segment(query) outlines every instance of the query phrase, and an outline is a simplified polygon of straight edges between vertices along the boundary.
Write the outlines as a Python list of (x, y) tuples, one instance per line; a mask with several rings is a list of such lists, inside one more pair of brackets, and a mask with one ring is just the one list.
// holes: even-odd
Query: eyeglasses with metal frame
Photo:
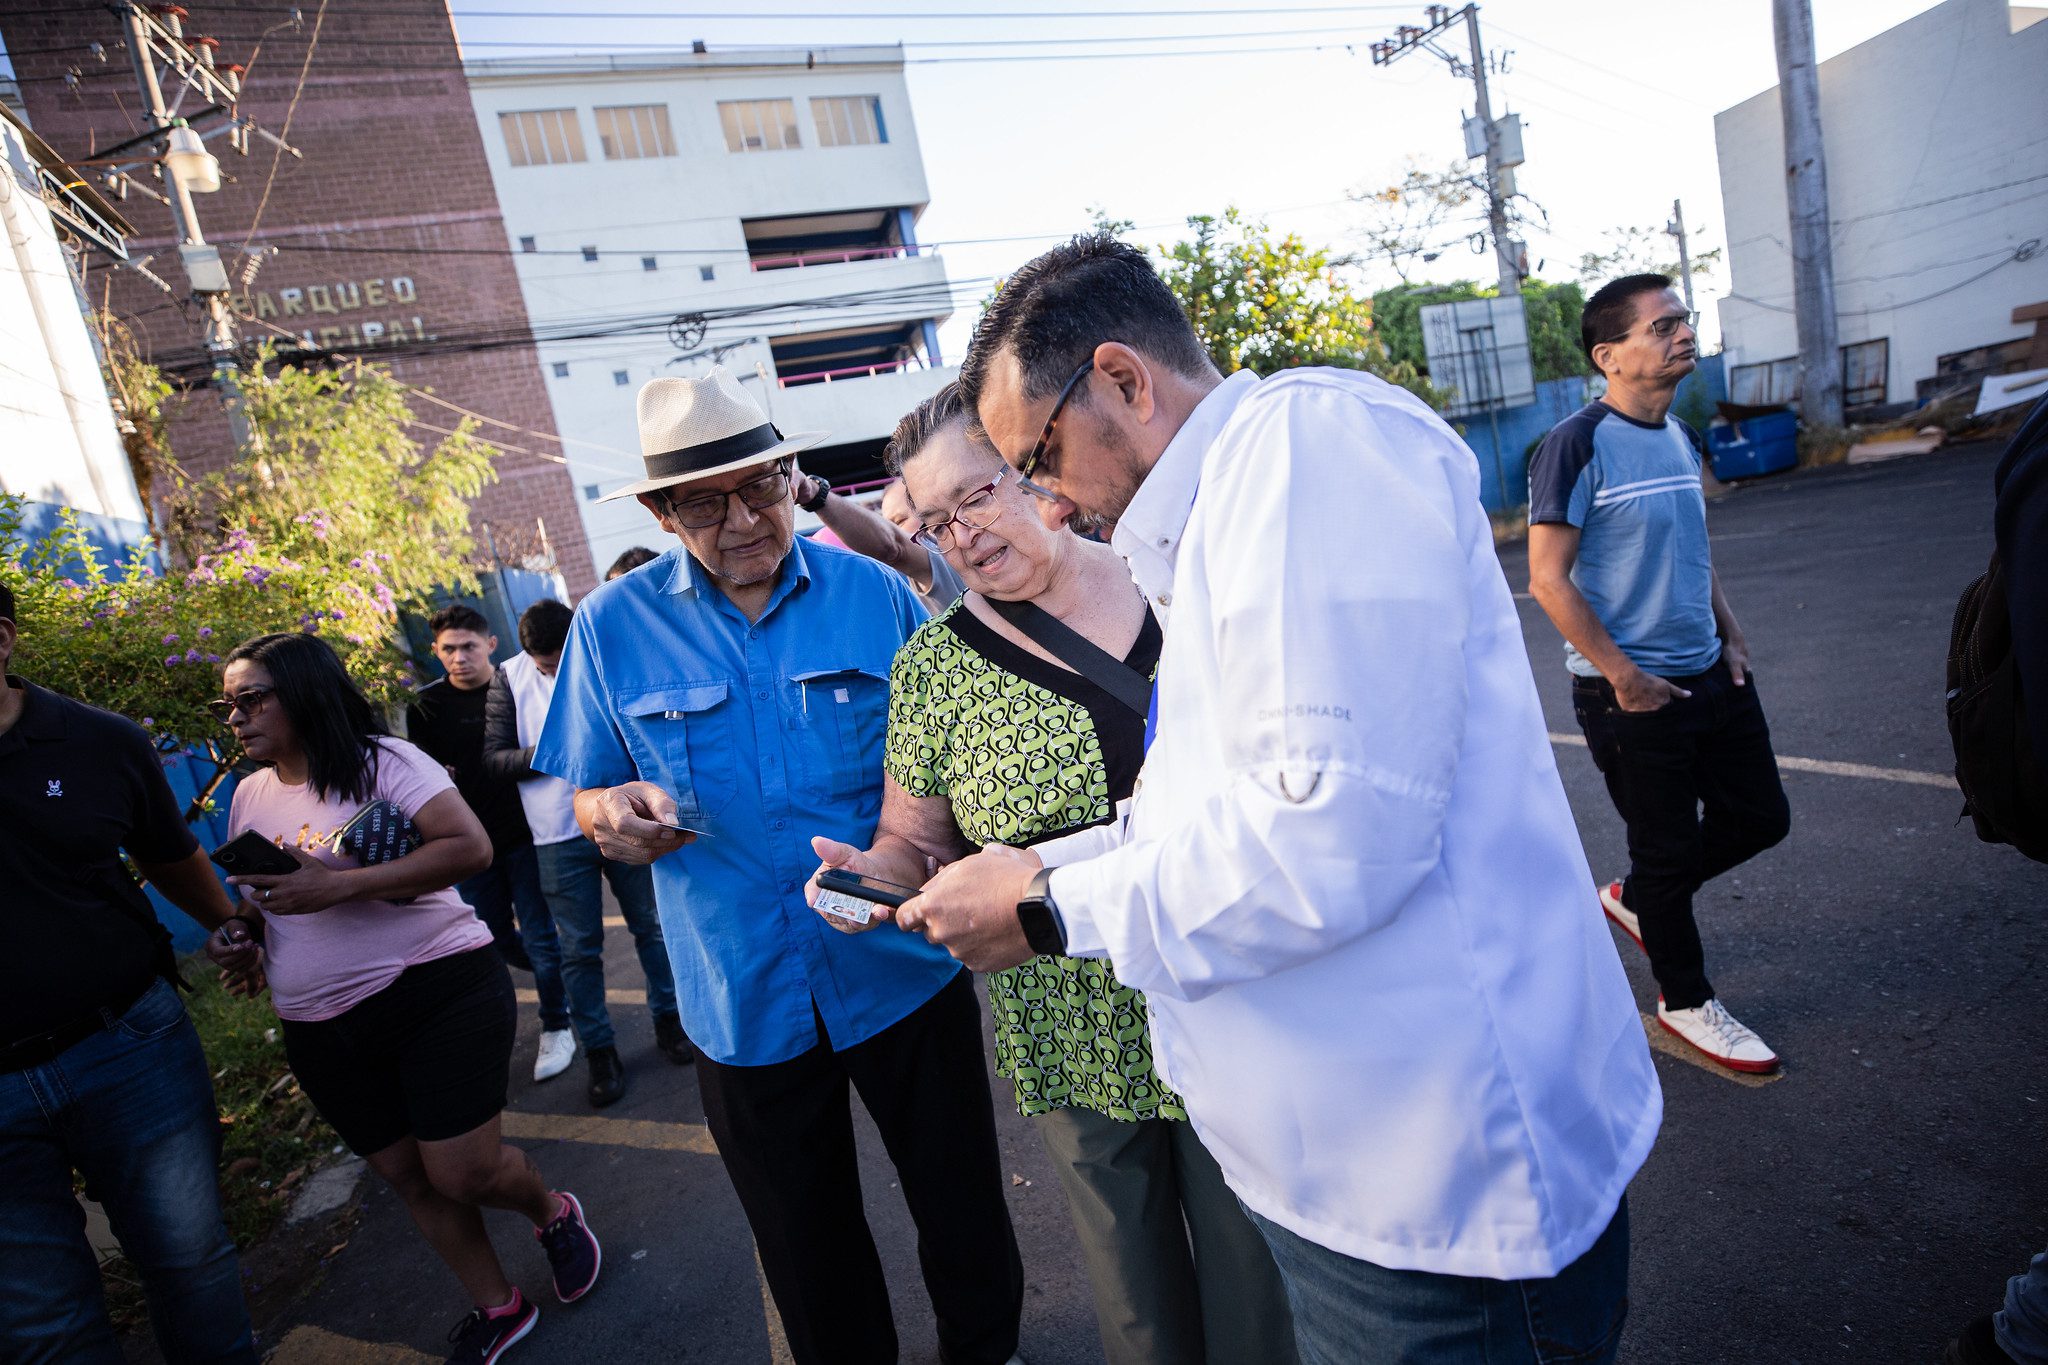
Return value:
[(721, 524), (729, 513), (730, 499), (737, 495), (751, 510), (764, 511), (777, 505), (790, 494), (790, 461), (781, 461), (775, 470), (724, 493), (703, 495), (682, 500), (664, 499), (670, 514), (686, 529), (707, 529)]
[[(996, 491), (1005, 479), (1017, 474), (1006, 465), (988, 483), (977, 488), (961, 499), (950, 516), (946, 520), (921, 526), (913, 537), (922, 544), (943, 553), (952, 547), (954, 540), (953, 525), (957, 523), (972, 529), (988, 529), (1001, 515), (1003, 510), (997, 500)], [(1021, 476), (1017, 476), (1021, 485), (1026, 484)]]
[[(1659, 339), (1669, 339), (1681, 324), (1696, 332), (1699, 314), (1696, 310), (1664, 316), (1656, 319), (1647, 324), (1647, 329), (1651, 335)], [(1617, 342), (1628, 339), (1626, 332), (1622, 337), (1614, 339)]]

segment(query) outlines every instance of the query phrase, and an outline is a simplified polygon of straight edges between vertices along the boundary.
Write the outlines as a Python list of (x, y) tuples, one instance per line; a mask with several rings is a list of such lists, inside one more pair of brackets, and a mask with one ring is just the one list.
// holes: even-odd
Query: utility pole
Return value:
[(1675, 237), (1679, 256), (1680, 268), (1679, 272), (1683, 296), (1688, 312), (1695, 311), (1687, 231), (1684, 222), (1681, 201), (1674, 198), (1671, 218), (1667, 226), (1667, 233)]
[[(1446, 61), (1455, 76), (1471, 76), (1475, 91), (1474, 117), (1465, 124), (1467, 156), (1484, 156), (1484, 186), (1488, 202), (1488, 237), (1496, 257), (1500, 296), (1511, 297), (1520, 294), (1523, 245), (1510, 237), (1507, 204), (1513, 193), (1513, 168), (1522, 163), (1519, 118), (1513, 115), (1497, 123), (1492, 116), (1487, 81), (1489, 60), (1481, 36), (1477, 4), (1468, 4), (1456, 11), (1444, 4), (1427, 5), (1424, 26), (1401, 25), (1390, 38), (1370, 44), (1374, 65), (1386, 65), (1418, 47)], [(1470, 55), (1469, 62), (1438, 45), (1436, 39), (1462, 20), (1466, 28)]]
[(1844, 420), (1825, 161), (1819, 107), (1817, 69), (1809, 0), (1773, 0), (1773, 21), (1784, 136), (1787, 193), (1797, 330), (1801, 360), (1801, 416), (1810, 425), (1839, 427)]
[(1506, 202), (1502, 190), (1502, 177), (1511, 173), (1503, 164), (1500, 129), (1492, 118), (1487, 83), (1487, 57), (1482, 41), (1476, 4), (1468, 4), (1464, 9), (1471, 54), (1470, 64), (1475, 90), (1475, 113), (1485, 138), (1485, 179), (1488, 201), (1489, 232), (1497, 260), (1500, 296), (1505, 297), (1519, 294), (1521, 273), (1517, 246), (1507, 236)]
[[(240, 97), (239, 67), (215, 68), (213, 57), (214, 39), (200, 37), (187, 41), (182, 29), (183, 9), (172, 4), (153, 11), (128, 0), (116, 7), (126, 29), (128, 47), (149, 125), (143, 139), (152, 145), (154, 163), (160, 167), (181, 258), (195, 299), (205, 308), (204, 339), (237, 448), (247, 449), (253, 439), (241, 393), (235, 319), (229, 303), (230, 283), (218, 249), (205, 239), (192, 197), (194, 164), (212, 164), (199, 137), (176, 112), (190, 92), (208, 101), (206, 112), (229, 111), (231, 120), (223, 126), (237, 150), (246, 152), (246, 136), (252, 125), (234, 113)], [(167, 104), (158, 64), (181, 85), (175, 101)], [(215, 163), (211, 183), (200, 183), (200, 190), (218, 189), (218, 171)]]

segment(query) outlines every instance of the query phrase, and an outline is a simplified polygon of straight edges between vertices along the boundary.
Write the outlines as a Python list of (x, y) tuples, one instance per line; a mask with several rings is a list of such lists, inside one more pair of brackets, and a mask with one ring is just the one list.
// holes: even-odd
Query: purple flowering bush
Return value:
[(0, 580), (13, 590), (20, 632), (13, 671), (52, 689), (143, 723), (165, 750), (190, 749), (225, 759), (232, 739), (204, 707), (220, 694), (222, 656), (246, 638), (275, 631), (309, 631), (327, 639), (372, 700), (389, 709), (401, 705), (410, 685), (397, 624), (397, 603), (381, 552), (350, 556), (356, 566), (306, 562), (244, 530), (234, 530), (182, 570), (166, 568), (147, 541), (118, 564), (109, 564), (71, 513), (44, 538), (28, 539), (20, 500), (0, 494)]

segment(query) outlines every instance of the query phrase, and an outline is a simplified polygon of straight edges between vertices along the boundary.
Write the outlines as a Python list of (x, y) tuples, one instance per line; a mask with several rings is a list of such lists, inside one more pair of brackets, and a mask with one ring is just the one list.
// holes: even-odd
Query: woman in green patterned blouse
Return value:
[[(864, 852), (822, 838), (813, 842), (823, 861), (908, 885), (923, 884), (929, 868), (987, 844), (1025, 846), (1114, 818), (1116, 804), (1129, 796), (1143, 756), (1143, 717), (1062, 663), (995, 612), (987, 599), (1030, 601), (1146, 677), (1157, 666), (1160, 630), (1114, 551), (1041, 520), (1041, 508), (991, 447), (971, 439), (957, 391), (950, 385), (899, 424), (887, 456), (919, 511), (923, 539), (945, 554), (970, 591), (906, 643), (892, 669), (884, 803), (874, 847)], [(1061, 1175), (1089, 1271), (1103, 1343), (1110, 1364), (1293, 1362), (1294, 1339), (1282, 1288), (1269, 1253), (1191, 1128), (1180, 1100), (1155, 1074), (1142, 995), (1118, 982), (1107, 961), (1041, 957), (988, 978), (998, 1073), (1012, 1081), (1020, 1111), (1032, 1118)]]

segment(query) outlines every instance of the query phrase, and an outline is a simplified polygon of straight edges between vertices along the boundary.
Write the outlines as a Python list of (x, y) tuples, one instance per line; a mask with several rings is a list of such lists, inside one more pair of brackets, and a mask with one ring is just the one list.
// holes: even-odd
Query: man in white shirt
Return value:
[(1511, 596), (1495, 558), (1472, 454), (1424, 404), (1373, 376), (1325, 368), (1222, 378), (1141, 251), (1100, 235), (1060, 246), (1012, 275), (980, 323), (960, 380), (985, 432), (1058, 517), (1080, 512), (1116, 524), (1113, 542), (1167, 628), (1155, 695), (1155, 738), (1125, 820), (1021, 852), (993, 848), (942, 870), (895, 916), (977, 969), (995, 970), (1041, 951), (1108, 959), (1148, 997), (1157, 1063), (1270, 1244), (1287, 1283), (1303, 1362), (1379, 1360), (1611, 1361), (1624, 1316), (1628, 1244), (1625, 1188), (1654, 1143), (1662, 1102), (1639, 1017), (1609, 942), (1548, 741)]
[(533, 770), (530, 764), (553, 698), (556, 673), (573, 616), (570, 606), (545, 598), (528, 607), (518, 622), (523, 651), (498, 668), (486, 703), (484, 766), (496, 779), (515, 782), (535, 845), (540, 885), (561, 940), (561, 969), (575, 1039), (582, 1043), (590, 1072), (587, 1096), (593, 1108), (607, 1107), (623, 1097), (627, 1082), (607, 1006), (603, 954), (603, 882), (610, 884), (640, 961), (658, 1049), (677, 1066), (695, 1061), (695, 1052), (681, 1023), (671, 967), (657, 912), (650, 867), (607, 860), (583, 835), (574, 814), (574, 788), (562, 780)]

